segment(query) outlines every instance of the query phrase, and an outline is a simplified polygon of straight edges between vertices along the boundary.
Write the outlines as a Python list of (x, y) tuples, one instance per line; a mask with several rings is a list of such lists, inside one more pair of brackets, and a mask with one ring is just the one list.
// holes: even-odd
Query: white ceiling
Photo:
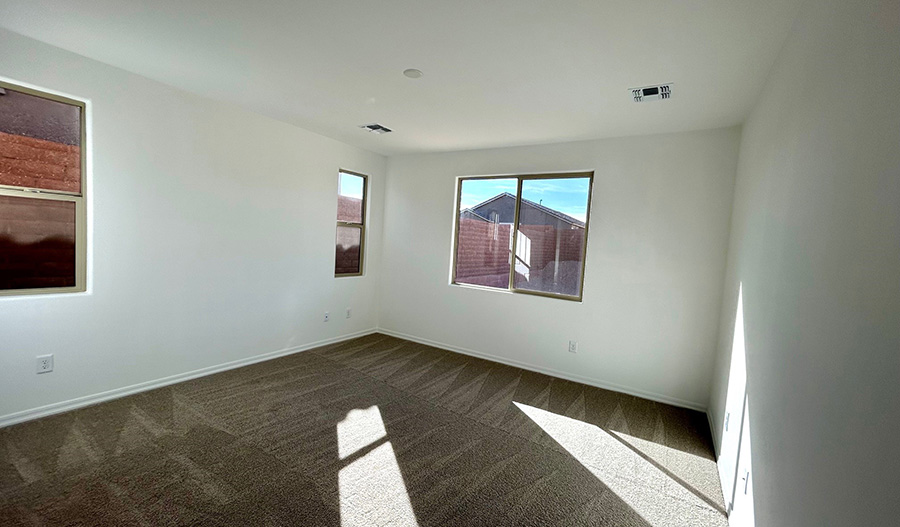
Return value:
[[(749, 112), (793, 22), (800, 0), (363, 0), (0, 0), (1, 27), (180, 88), (234, 104), (382, 154), (469, 149), (713, 128), (741, 123)], [(631, 102), (629, 88), (673, 81), (673, 99), (639, 104)], [(376, 136), (356, 126), (377, 121), (395, 132)], [(415, 81), (402, 75), (404, 68), (421, 68), (425, 76)]]

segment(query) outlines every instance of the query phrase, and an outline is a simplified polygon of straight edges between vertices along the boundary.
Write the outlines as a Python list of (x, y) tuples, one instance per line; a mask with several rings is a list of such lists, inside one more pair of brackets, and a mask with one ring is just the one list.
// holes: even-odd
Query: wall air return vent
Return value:
[(382, 125), (375, 123), (362, 125), (361, 124), (360, 128), (376, 134), (381, 134), (388, 133), (392, 132), (392, 130)]
[(671, 88), (673, 83), (630, 89), (635, 102), (642, 102), (665, 99), (670, 99), (672, 94)]

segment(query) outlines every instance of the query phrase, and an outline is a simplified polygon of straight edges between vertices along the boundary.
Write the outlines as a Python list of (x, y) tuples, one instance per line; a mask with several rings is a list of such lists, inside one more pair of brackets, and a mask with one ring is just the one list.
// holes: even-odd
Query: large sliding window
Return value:
[(85, 106), (82, 102), (0, 82), (0, 295), (73, 292), (84, 291), (86, 286), (85, 206), (84, 149), (85, 125)]
[(367, 187), (367, 176), (347, 171), (341, 170), (339, 174), (338, 203), (336, 237), (335, 276), (362, 276), (365, 236), (366, 197)]
[(582, 299), (582, 291), (593, 172), (577, 173), (506, 176), (464, 177), (459, 179), (457, 193), (457, 222), (453, 268), (453, 283), (503, 289), (517, 292), (577, 300)]

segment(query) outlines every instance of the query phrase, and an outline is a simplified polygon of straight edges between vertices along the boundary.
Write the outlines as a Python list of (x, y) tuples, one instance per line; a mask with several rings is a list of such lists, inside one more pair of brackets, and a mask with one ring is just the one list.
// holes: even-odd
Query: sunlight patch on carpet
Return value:
[(394, 451), (390, 441), (383, 441), (387, 436), (378, 406), (350, 411), (345, 419), (337, 424), (338, 452), (341, 460), (362, 452), (366, 452), (342, 467), (338, 474), (341, 527), (373, 526), (384, 527), (414, 526), (418, 525)]
[(517, 402), (513, 403), (570, 454), (653, 527), (696, 525), (728, 525), (725, 517), (696, 495), (673, 480), (658, 468), (600, 427)]

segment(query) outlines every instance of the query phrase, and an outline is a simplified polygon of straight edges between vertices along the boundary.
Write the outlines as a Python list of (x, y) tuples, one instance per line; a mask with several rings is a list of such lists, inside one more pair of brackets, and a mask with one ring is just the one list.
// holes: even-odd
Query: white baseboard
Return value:
[(706, 408), (695, 403), (663, 395), (630, 388), (626, 386), (600, 381), (478, 351), (451, 345), (383, 328), (373, 328), (353, 333), (250, 357), (128, 386), (0, 416), (0, 428), (27, 421), (103, 402), (244, 366), (375, 333), (380, 333), (463, 354), (477, 357), (544, 374), (596, 387), (615, 391), (667, 404), (699, 411), (707, 414), (715, 448), (715, 429)]
[(660, 394), (640, 390), (604, 381), (600, 381), (523, 362), (478, 351), (442, 343), (379, 327), (377, 332), (435, 347), (500, 363), (596, 387), (623, 393), (671, 405), (695, 410), (706, 413), (707, 409), (705, 406), (692, 402)]
[(300, 352), (326, 345), (376, 333), (377, 329), (373, 328), (350, 334), (271, 352), (166, 377), (56, 403), (0, 416), (0, 428), (27, 421), (111, 400), (216, 373), (249, 365)]

